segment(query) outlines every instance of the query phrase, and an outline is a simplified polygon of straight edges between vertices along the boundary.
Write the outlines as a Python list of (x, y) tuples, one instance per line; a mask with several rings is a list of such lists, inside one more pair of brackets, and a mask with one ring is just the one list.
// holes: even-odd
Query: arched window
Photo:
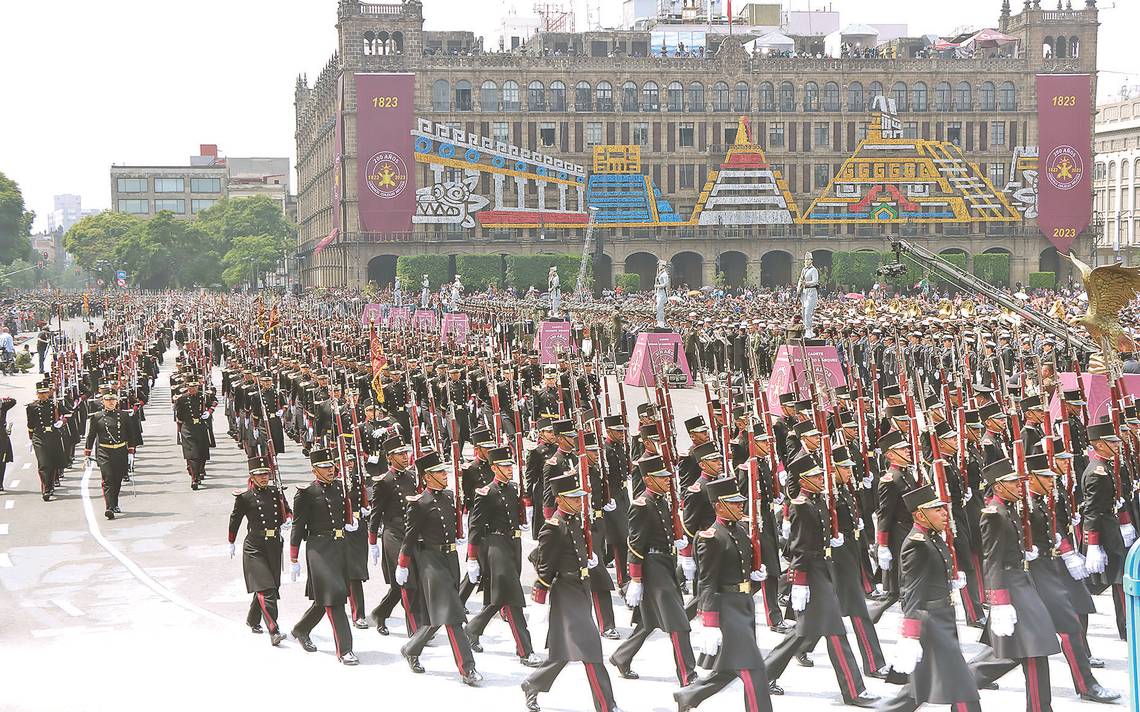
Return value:
[(401, 31), (396, 31), (391, 34), (391, 54), (403, 54), (404, 50), (404, 37)]
[(972, 88), (969, 82), (963, 81), (958, 84), (955, 91), (954, 102), (954, 106), (955, 110), (972, 110)]
[(770, 112), (775, 110), (775, 101), (774, 88), (771, 82), (763, 82), (759, 85), (758, 94), (758, 111), (765, 112)]
[(667, 111), (674, 112), (679, 112), (683, 111), (684, 105), (684, 87), (679, 81), (672, 81), (667, 88)]
[(1042, 46), (1042, 57), (1045, 59), (1050, 59), (1054, 57), (1054, 45), (1055, 41), (1052, 36), (1046, 36), (1043, 41)]
[(494, 81), (486, 80), (482, 84), (480, 90), (480, 110), (486, 112), (497, 112), (501, 110), (500, 95), (498, 86)]
[(895, 103), (897, 111), (901, 112), (908, 111), (908, 90), (907, 85), (903, 82), (897, 82), (892, 86), (891, 97)]
[(1076, 36), (1071, 36), (1069, 39), (1069, 56), (1073, 58), (1080, 58), (1080, 39)]
[(521, 111), (521, 106), (520, 89), (518, 83), (512, 80), (509, 80), (503, 83), (503, 107), (504, 111)]
[(726, 82), (717, 82), (713, 88), (713, 110), (719, 112), (726, 112), (730, 110), (731, 105), (729, 88)]
[(642, 111), (655, 112), (660, 111), (660, 107), (659, 86), (654, 82), (650, 81), (645, 83), (642, 88)]
[(473, 111), (473, 92), (471, 83), (466, 80), (460, 80), (456, 82), (455, 91), (455, 111)]
[(936, 111), (949, 111), (951, 107), (951, 101), (952, 91), (949, 82), (941, 82), (936, 85), (934, 103)]
[(450, 111), (451, 107), (451, 90), (450, 83), (446, 80), (441, 79), (434, 82), (432, 90), (432, 107), (433, 111), (442, 112)]
[(810, 112), (815, 112), (819, 111), (819, 91), (818, 86), (814, 81), (810, 81), (805, 84), (804, 93), (804, 110)]
[(592, 88), (589, 82), (585, 81), (579, 81), (575, 87), (575, 102), (574, 100), (575, 111), (584, 112), (592, 110)]
[(375, 33), (371, 31), (366, 31), (363, 36), (364, 41), (363, 48), (363, 54), (367, 56), (376, 54), (376, 48), (375, 44), (376, 40)]
[(544, 111), (546, 107), (545, 87), (541, 81), (536, 80), (529, 82), (528, 89), (528, 108), (532, 111)]
[(851, 83), (848, 88), (847, 97), (847, 109), (851, 112), (862, 112), (864, 109), (864, 90), (863, 85), (857, 81)]
[(613, 97), (613, 88), (611, 83), (607, 81), (601, 81), (596, 85), (595, 94), (595, 101), (596, 111), (612, 112), (614, 108)]
[(994, 85), (991, 81), (986, 81), (981, 85), (980, 92), (981, 110), (986, 111), (993, 111), (997, 109), (997, 93)]
[(927, 85), (920, 81), (911, 87), (910, 92), (910, 111), (923, 112), (928, 111), (928, 98)]
[(869, 110), (871, 108), (876, 97), (881, 96), (886, 96), (886, 94), (883, 86), (880, 82), (876, 81), (869, 84), (866, 100), (868, 108)]
[(795, 90), (794, 85), (790, 82), (785, 81), (781, 83), (779, 88), (780, 98), (780, 110), (786, 112), (793, 112), (796, 110), (795, 101)]
[(823, 110), (831, 112), (837, 112), (840, 108), (840, 90), (839, 85), (835, 82), (827, 82), (824, 87), (823, 100)]
[(560, 80), (555, 80), (550, 84), (549, 91), (549, 96), (550, 110), (553, 112), (561, 112), (566, 110), (566, 85)]
[(382, 56), (388, 55), (390, 52), (390, 34), (386, 31), (381, 31), (375, 34), (374, 54)]
[(639, 109), (638, 95), (639, 93), (637, 84), (631, 81), (623, 82), (622, 89), (622, 112), (637, 112)]
[(1069, 57), (1067, 39), (1063, 36), (1056, 37), (1055, 46), (1055, 58), (1061, 59)]
[(699, 82), (694, 82), (689, 84), (688, 93), (688, 111), (693, 112), (703, 112), (706, 110), (705, 91), (703, 84)]
[(745, 82), (739, 82), (735, 85), (734, 94), (734, 111), (745, 113), (751, 111), (751, 90), (749, 85)]

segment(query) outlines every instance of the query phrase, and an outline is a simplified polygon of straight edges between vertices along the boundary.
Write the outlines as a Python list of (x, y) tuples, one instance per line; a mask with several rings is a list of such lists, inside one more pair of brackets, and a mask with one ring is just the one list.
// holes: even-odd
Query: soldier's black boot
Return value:
[(526, 699), (525, 705), (528, 712), (540, 712), (541, 709), (537, 701), (538, 694), (539, 694), (538, 690), (532, 689), (528, 683), (525, 681), (520, 685), (523, 691)]
[(306, 652), (316, 652), (317, 648), (308, 635), (304, 635), (300, 634), (294, 629), (291, 633), (301, 646)]
[(425, 672), (425, 670), (419, 661), (419, 657), (410, 655), (406, 651), (406, 646), (402, 646), (400, 650), (401, 654), (404, 658), (412, 671), (417, 674), (421, 674)]

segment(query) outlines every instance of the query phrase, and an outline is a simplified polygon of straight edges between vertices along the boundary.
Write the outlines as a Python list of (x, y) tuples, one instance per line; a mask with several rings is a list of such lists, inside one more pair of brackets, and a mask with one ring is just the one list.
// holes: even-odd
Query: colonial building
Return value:
[(795, 280), (794, 265), (807, 249), (826, 267), (833, 251), (885, 250), (889, 235), (905, 235), (938, 252), (1009, 252), (1012, 280), (1025, 282), (1030, 271), (1066, 271), (1036, 227), (1036, 74), (1096, 72), (1096, 0), (1081, 0), (1077, 9), (1047, 10), (1029, 0), (1013, 14), (1008, 0), (996, 1), (992, 34), (973, 43), (899, 37), (880, 50), (822, 56), (822, 38), (776, 35), (795, 45), (793, 51), (761, 49), (747, 28), (715, 26), (701, 36), (701, 48), (657, 47), (658, 28), (583, 32), (539, 32), (514, 50), (487, 52), (471, 31), (425, 32), (421, 1), (378, 4), (338, 1), (339, 47), (313, 83), (299, 76), (296, 88), (299, 255), (304, 286), (390, 284), (397, 256), (413, 254), (505, 254), (581, 251), (587, 222), (594, 222), (595, 274), (602, 285), (621, 273), (638, 273), (648, 286), (658, 257), (670, 260), (675, 281), (695, 286), (714, 282), (784, 284)]
[(1135, 265), (1140, 239), (1140, 215), (1137, 211), (1140, 188), (1140, 98), (1132, 98), (1097, 106), (1094, 140), (1095, 163), (1093, 184), (1094, 190), (1093, 227), (1096, 232), (1096, 261), (1102, 264), (1122, 260)]

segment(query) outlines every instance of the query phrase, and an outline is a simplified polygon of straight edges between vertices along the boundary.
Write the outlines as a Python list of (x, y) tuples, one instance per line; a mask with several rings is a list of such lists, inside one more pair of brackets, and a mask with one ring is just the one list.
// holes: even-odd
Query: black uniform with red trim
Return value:
[(257, 626), (264, 619), (271, 634), (278, 632), (277, 609), (282, 566), (283, 540), (282, 525), (293, 516), (283, 492), (273, 485), (260, 488), (251, 485), (249, 489), (234, 491), (234, 506), (229, 519), (228, 540), (232, 545), (244, 518), (247, 532), (242, 545), (243, 571), (247, 592), (254, 595), (245, 623), (252, 627)]

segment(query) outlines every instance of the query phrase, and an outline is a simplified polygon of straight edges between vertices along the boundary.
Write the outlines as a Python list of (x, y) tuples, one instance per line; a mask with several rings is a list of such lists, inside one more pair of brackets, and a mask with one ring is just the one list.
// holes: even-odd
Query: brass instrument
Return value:
[(907, 304), (904, 314), (907, 318), (913, 320), (918, 318), (922, 315), (922, 311), (917, 302), (912, 301)]
[(1060, 299), (1056, 299), (1051, 306), (1048, 313), (1053, 318), (1063, 322), (1066, 321), (1067, 311), (1062, 300)]
[(900, 298), (896, 297), (887, 305), (887, 311), (891, 314), (897, 314), (903, 309), (902, 304)]
[(864, 315), (873, 319), (877, 316), (878, 307), (876, 303), (873, 299), (868, 299), (864, 302), (863, 309)]
[(955, 309), (953, 303), (948, 299), (943, 299), (938, 306), (938, 315), (940, 318), (947, 319), (952, 318), (955, 314)]
[(971, 300), (966, 300), (961, 305), (959, 309), (959, 315), (966, 319), (971, 319), (976, 315), (977, 311), (976, 304)]

